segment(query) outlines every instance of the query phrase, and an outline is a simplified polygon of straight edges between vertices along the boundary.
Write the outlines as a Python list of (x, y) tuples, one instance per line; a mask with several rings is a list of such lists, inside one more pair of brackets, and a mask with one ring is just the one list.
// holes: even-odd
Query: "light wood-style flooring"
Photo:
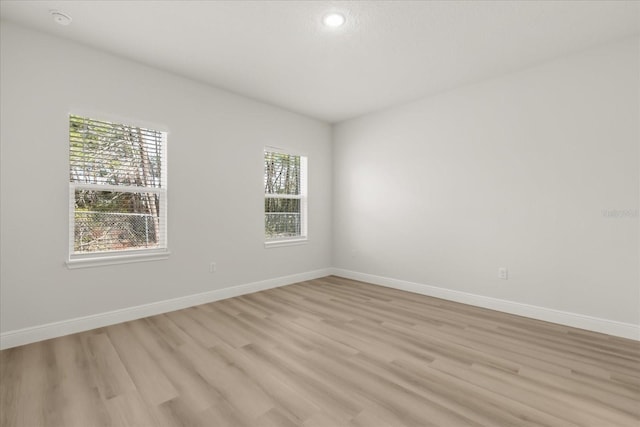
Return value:
[(640, 343), (331, 276), (2, 351), (0, 387), (0, 426), (76, 426), (262, 426), (266, 427), (401, 426), (640, 426)]

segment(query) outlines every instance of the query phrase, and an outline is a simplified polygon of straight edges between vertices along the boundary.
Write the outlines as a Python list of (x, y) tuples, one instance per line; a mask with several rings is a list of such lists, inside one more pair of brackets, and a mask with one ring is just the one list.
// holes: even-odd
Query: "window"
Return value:
[(161, 254), (167, 255), (167, 212), (166, 133), (149, 129), (71, 115), (69, 121), (70, 167), (70, 247), (69, 266), (100, 264), (107, 262), (127, 262), (140, 259), (155, 259)]
[(307, 158), (302, 156), (282, 152), (276, 149), (266, 148), (264, 155), (265, 220), (265, 237), (267, 246), (283, 243), (291, 243), (304, 241), (307, 237)]

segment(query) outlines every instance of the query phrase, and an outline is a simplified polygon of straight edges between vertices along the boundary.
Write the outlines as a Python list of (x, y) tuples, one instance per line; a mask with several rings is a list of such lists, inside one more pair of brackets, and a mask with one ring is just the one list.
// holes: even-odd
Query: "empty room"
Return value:
[(26, 1), (0, 0), (0, 427), (205, 426), (217, 427), (640, 426), (640, 1)]

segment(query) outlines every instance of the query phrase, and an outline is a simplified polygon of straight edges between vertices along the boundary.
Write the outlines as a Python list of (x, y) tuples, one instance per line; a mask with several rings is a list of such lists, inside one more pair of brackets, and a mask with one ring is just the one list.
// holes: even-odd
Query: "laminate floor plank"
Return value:
[(50, 393), (55, 393), (56, 397), (54, 400), (45, 399), (48, 409), (45, 424), (55, 426), (84, 425), (109, 425), (110, 417), (103, 398), (101, 398), (99, 389), (91, 370), (89, 358), (85, 348), (82, 344), (84, 334), (75, 334), (47, 341), (47, 347), (51, 348), (47, 369), (43, 372), (49, 377)]
[(640, 427), (640, 342), (634, 341), (331, 276), (313, 280), (1, 351), (0, 356), (0, 427), (214, 426), (225, 427), (460, 427), (465, 426)]
[(87, 355), (89, 360), (89, 365), (93, 374), (95, 382), (103, 399), (108, 400), (120, 395), (129, 393), (136, 390), (134, 383), (125, 368), (119, 356), (105, 332), (100, 334), (87, 335), (83, 342), (87, 351)]
[(50, 420), (52, 424), (61, 424), (60, 416), (48, 410), (62, 403), (60, 395), (56, 393), (59, 385), (50, 383), (52, 376), (56, 375), (57, 368), (54, 364), (51, 368), (44, 351), (50, 351), (51, 345), (51, 340), (2, 351), (3, 376), (0, 380), (1, 401), (0, 420), (3, 426), (38, 426), (43, 425)]
[[(473, 389), (449, 382), (445, 384), (441, 384), (435, 381), (426, 380), (406, 369), (401, 368), (395, 364), (383, 365), (364, 354), (355, 357), (353, 362), (373, 375), (382, 375), (389, 381), (393, 382), (423, 397), (470, 419), (474, 419), (482, 425), (494, 426), (517, 425), (524, 425), (521, 419), (517, 418), (500, 406), (488, 404), (485, 390), (477, 394)], [(421, 361), (414, 361), (421, 371), (428, 369), (428, 363)]]
[[(183, 333), (191, 338), (185, 342), (190, 342), (195, 341), (204, 347), (207, 348), (220, 344), (223, 340), (220, 335), (210, 328), (210, 324), (215, 324), (213, 320), (208, 317), (208, 312), (197, 308), (190, 308), (174, 312), (168, 313), (167, 316), (171, 322), (177, 326)], [(239, 345), (243, 345), (247, 343), (244, 339)]]
[(244, 372), (247, 376), (255, 378), (256, 383), (269, 397), (275, 404), (277, 408), (281, 408), (281, 413), (287, 416), (291, 420), (295, 420), (299, 426), (316, 413), (321, 412), (319, 406), (313, 403), (305, 393), (301, 393), (301, 391), (291, 377), (278, 372), (268, 364), (264, 363), (257, 359), (250, 358), (244, 351), (237, 351), (226, 348), (217, 348), (216, 350), (221, 357), (228, 363), (233, 365)]
[(107, 328), (109, 338), (114, 346), (141, 396), (151, 405), (157, 405), (169, 400), (179, 397), (177, 391), (146, 349), (140, 344), (138, 340), (133, 334), (131, 330), (131, 322), (114, 325)]
[(477, 384), (465, 376), (453, 375), (431, 366), (426, 367), (413, 361), (399, 360), (393, 362), (393, 366), (402, 370), (405, 374), (418, 378), (427, 387), (445, 391), (440, 393), (445, 396), (454, 391), (452, 398), (464, 403), (469, 398), (473, 403), (468, 406), (479, 405), (477, 411), (487, 416), (492, 415), (502, 417), (507, 417), (510, 421), (503, 424), (489, 423), (485, 425), (549, 426), (560, 426), (571, 427), (581, 425), (571, 419), (571, 421), (548, 412), (546, 408), (540, 409), (525, 402), (521, 402), (518, 396), (510, 396), (499, 389), (488, 388), (484, 385)]
[(640, 415), (640, 407), (635, 399), (638, 393), (614, 384), (609, 381), (604, 381), (583, 376), (578, 376), (569, 368), (557, 369), (557, 365), (541, 361), (530, 355), (525, 351), (519, 354), (513, 346), (509, 348), (500, 346), (486, 344), (481, 340), (476, 339), (473, 334), (466, 334), (461, 339), (451, 333), (440, 335), (434, 331), (429, 331), (430, 334), (438, 336), (442, 338), (446, 337), (460, 345), (465, 345), (470, 339), (474, 344), (475, 349), (489, 355), (495, 355), (503, 359), (513, 361), (520, 366), (518, 370), (519, 374), (544, 381), (551, 385), (555, 384), (561, 385), (568, 390), (578, 390), (586, 396), (590, 396), (605, 403), (625, 410), (635, 415)]
[(110, 420), (110, 425), (115, 426), (156, 426), (160, 424), (158, 417), (154, 415), (154, 408), (148, 406), (136, 391), (125, 394), (121, 394), (105, 401), (105, 405), (109, 414)]
[(191, 364), (187, 363), (179, 351), (175, 350), (157, 335), (150, 333), (148, 326), (141, 322), (131, 322), (130, 327), (133, 335), (145, 349), (180, 397), (180, 404), (196, 412), (201, 412), (209, 408), (213, 402), (221, 399), (221, 395), (195, 370)]

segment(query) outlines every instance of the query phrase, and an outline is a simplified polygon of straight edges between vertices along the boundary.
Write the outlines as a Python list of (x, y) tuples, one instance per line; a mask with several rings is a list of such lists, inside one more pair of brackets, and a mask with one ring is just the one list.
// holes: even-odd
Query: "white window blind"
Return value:
[(165, 251), (167, 247), (167, 212), (166, 133), (154, 130), (83, 117), (70, 114), (69, 125), (70, 163), (70, 260), (109, 255), (132, 254), (142, 252)]
[(298, 240), (306, 238), (307, 234), (307, 157), (289, 154), (271, 149), (265, 149), (264, 158), (265, 215), (265, 238), (267, 242), (272, 241)]

